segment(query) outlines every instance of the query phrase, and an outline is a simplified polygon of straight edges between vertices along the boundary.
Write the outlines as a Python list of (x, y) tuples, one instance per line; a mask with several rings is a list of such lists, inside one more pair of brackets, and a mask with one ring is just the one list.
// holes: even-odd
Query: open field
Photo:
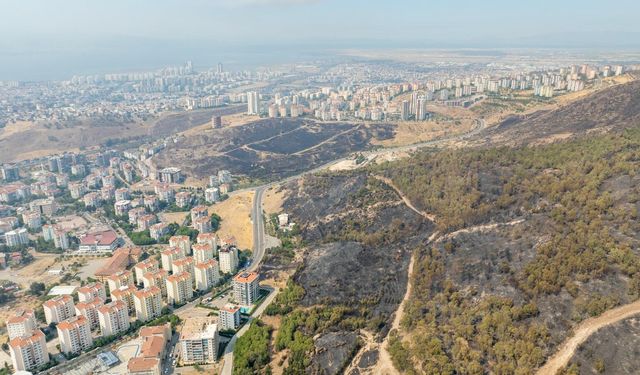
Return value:
[(221, 238), (226, 235), (230, 235), (235, 237), (240, 249), (253, 249), (253, 235), (250, 215), (254, 193), (253, 191), (240, 192), (242, 193), (233, 194), (225, 201), (210, 206), (209, 211), (210, 213), (214, 212), (222, 218), (221, 226), (218, 233)]
[(181, 225), (189, 213), (190, 212), (164, 212), (159, 214), (160, 221), (164, 223), (175, 223)]

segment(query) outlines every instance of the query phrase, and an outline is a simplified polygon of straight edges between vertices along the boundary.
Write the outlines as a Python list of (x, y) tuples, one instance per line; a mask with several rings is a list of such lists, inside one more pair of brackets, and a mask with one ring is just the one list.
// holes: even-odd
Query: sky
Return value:
[(0, 0), (0, 79), (34, 79), (63, 78), (74, 73), (84, 74), (156, 67), (192, 59), (196, 66), (222, 60), (248, 64), (290, 59), (299, 54), (320, 54), (327, 50), (346, 48), (462, 48), (551, 47), (640, 48), (640, 0), (618, 0), (612, 3), (590, 0), (336, 0)]

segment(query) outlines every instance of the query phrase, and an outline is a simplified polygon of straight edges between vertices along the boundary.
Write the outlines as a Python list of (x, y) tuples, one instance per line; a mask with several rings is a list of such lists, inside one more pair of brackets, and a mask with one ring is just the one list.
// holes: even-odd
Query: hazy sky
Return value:
[(638, 41), (640, 5), (639, 0), (619, 0), (610, 3), (591, 0), (335, 0), (0, 0), (0, 80), (15, 76), (43, 77), (43, 69), (63, 72), (102, 70), (110, 66), (120, 69), (166, 64), (193, 58), (195, 64), (216, 61), (217, 55), (226, 58), (243, 51), (295, 49), (362, 47), (410, 47), (451, 46), (459, 47), (550, 46), (601, 47), (611, 40), (613, 46), (637, 46)]

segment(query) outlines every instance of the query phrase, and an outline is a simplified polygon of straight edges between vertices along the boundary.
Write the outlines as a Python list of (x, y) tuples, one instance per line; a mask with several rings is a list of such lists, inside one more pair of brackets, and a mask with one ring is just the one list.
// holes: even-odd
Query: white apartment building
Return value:
[(20, 228), (4, 233), (5, 241), (7, 246), (11, 247), (28, 244), (29, 239), (28, 238), (28, 231), (24, 228)]
[(128, 313), (133, 314), (135, 310), (134, 300), (133, 297), (134, 293), (137, 289), (132, 285), (126, 285), (112, 292), (111, 295), (113, 301), (120, 301), (124, 302), (128, 309)]
[(162, 305), (161, 291), (159, 287), (154, 286), (134, 292), (134, 302), (137, 319), (145, 322), (155, 318), (161, 315)]
[(205, 262), (209, 260), (214, 258), (214, 251), (212, 246), (208, 243), (197, 243), (199, 244), (194, 244), (192, 248), (193, 252), (193, 257), (196, 264), (199, 263)]
[(41, 330), (37, 329), (30, 334), (15, 338), (9, 341), (9, 346), (13, 367), (16, 372), (21, 371), (27, 371), (34, 370), (49, 362), (49, 355), (47, 351), (45, 336)]
[(97, 283), (91, 283), (81, 287), (78, 290), (78, 298), (79, 302), (86, 302), (94, 299), (99, 298), (104, 301), (106, 300), (106, 291), (104, 285), (101, 283), (95, 282)]
[(183, 365), (200, 364), (206, 364), (213, 363), (217, 360), (218, 342), (218, 333), (217, 324), (210, 318), (193, 318), (186, 321), (181, 331), (179, 345), (181, 352), (181, 361)]
[(193, 294), (192, 281), (192, 275), (186, 272), (182, 272), (167, 277), (167, 300), (169, 304), (180, 304), (188, 302), (188, 300), (192, 298)]
[(60, 345), (60, 349), (62, 353), (79, 353), (88, 349), (92, 346), (93, 340), (91, 333), (90, 322), (85, 317), (80, 315), (61, 322), (57, 325), (57, 328)]
[(110, 293), (112, 295), (114, 291), (118, 290), (123, 287), (129, 285), (134, 285), (133, 275), (130, 271), (124, 270), (126, 271), (120, 271), (111, 275), (107, 276), (107, 283), (109, 287)]
[(237, 329), (240, 325), (240, 307), (232, 305), (227, 305), (219, 310), (219, 316), (219, 322), (218, 320), (220, 330), (233, 330)]
[(220, 278), (218, 262), (214, 259), (210, 259), (206, 261), (201, 263), (197, 263), (194, 267), (195, 285), (197, 290), (202, 291), (207, 291), (213, 287), (218, 284)]
[(259, 278), (257, 273), (253, 272), (242, 272), (234, 277), (233, 281), (234, 297), (238, 303), (246, 306), (251, 305), (259, 298)]
[(213, 233), (199, 233), (197, 237), (197, 243), (200, 244), (209, 244), (211, 247), (214, 256), (217, 255), (217, 245), (218, 241), (217, 236)]
[(75, 307), (73, 302), (73, 298), (69, 295), (61, 295), (48, 300), (43, 303), (45, 318), (47, 324), (58, 323), (72, 317), (76, 315)]
[(134, 266), (134, 270), (136, 282), (139, 285), (143, 284), (143, 275), (149, 272), (157, 271), (159, 268), (158, 262), (155, 259), (149, 258), (145, 260), (138, 263)]
[(23, 310), (19, 310), (12, 316), (8, 318), (6, 323), (8, 335), (10, 340), (19, 337), (31, 335), (36, 328), (37, 324), (35, 317), (34, 311), (29, 309), (25, 309)]
[(99, 323), (98, 310), (105, 302), (101, 299), (97, 297), (92, 300), (85, 302), (79, 302), (75, 307), (77, 315), (81, 315), (85, 317), (89, 322), (91, 330), (95, 329), (99, 327)]
[(98, 310), (99, 323), (102, 336), (110, 336), (120, 334), (127, 331), (129, 328), (130, 324), (127, 305), (122, 301), (115, 301), (102, 306)]
[(168, 272), (173, 272), (172, 266), (173, 262), (178, 259), (184, 258), (185, 256), (183, 252), (180, 248), (176, 247), (172, 247), (172, 248), (165, 250), (161, 254), (161, 262), (162, 268)]
[(181, 249), (184, 256), (188, 256), (191, 252), (191, 242), (189, 236), (183, 235), (177, 235), (179, 236), (174, 236), (170, 237), (169, 242), (169, 246), (173, 248), (173, 247), (177, 247)]
[(162, 296), (166, 296), (167, 292), (166, 287), (166, 280), (168, 275), (167, 271), (163, 269), (159, 269), (159, 270), (151, 272), (144, 274), (142, 280), (144, 288), (148, 288), (154, 286), (156, 286), (160, 288)]
[(188, 273), (191, 277), (193, 282), (194, 276), (194, 259), (191, 257), (186, 257), (184, 258), (175, 260), (172, 265), (173, 272), (174, 274), (183, 273), (183, 272)]
[(237, 248), (233, 247), (228, 247), (221, 249), (219, 253), (220, 269), (221, 273), (228, 273), (232, 274), (237, 271), (238, 263), (238, 259)]

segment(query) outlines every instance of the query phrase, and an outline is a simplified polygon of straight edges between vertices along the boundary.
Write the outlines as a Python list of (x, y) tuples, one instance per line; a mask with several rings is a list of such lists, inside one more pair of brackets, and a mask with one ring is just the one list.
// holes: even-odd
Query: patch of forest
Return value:
[[(639, 223), (637, 219), (640, 193), (640, 128), (635, 127), (624, 131), (536, 147), (465, 149), (418, 153), (414, 157), (381, 166), (374, 172), (383, 173), (419, 208), (434, 214), (439, 233), (453, 235), (417, 249), (412, 294), (406, 308), (401, 332), (391, 332), (390, 349), (395, 365), (405, 373), (454, 374), (529, 374), (542, 364), (576, 323), (589, 316), (597, 315), (614, 306), (637, 299), (640, 293)], [(457, 231), (485, 225), (510, 222), (517, 219), (520, 224), (497, 226), (494, 230), (463, 233)]]

